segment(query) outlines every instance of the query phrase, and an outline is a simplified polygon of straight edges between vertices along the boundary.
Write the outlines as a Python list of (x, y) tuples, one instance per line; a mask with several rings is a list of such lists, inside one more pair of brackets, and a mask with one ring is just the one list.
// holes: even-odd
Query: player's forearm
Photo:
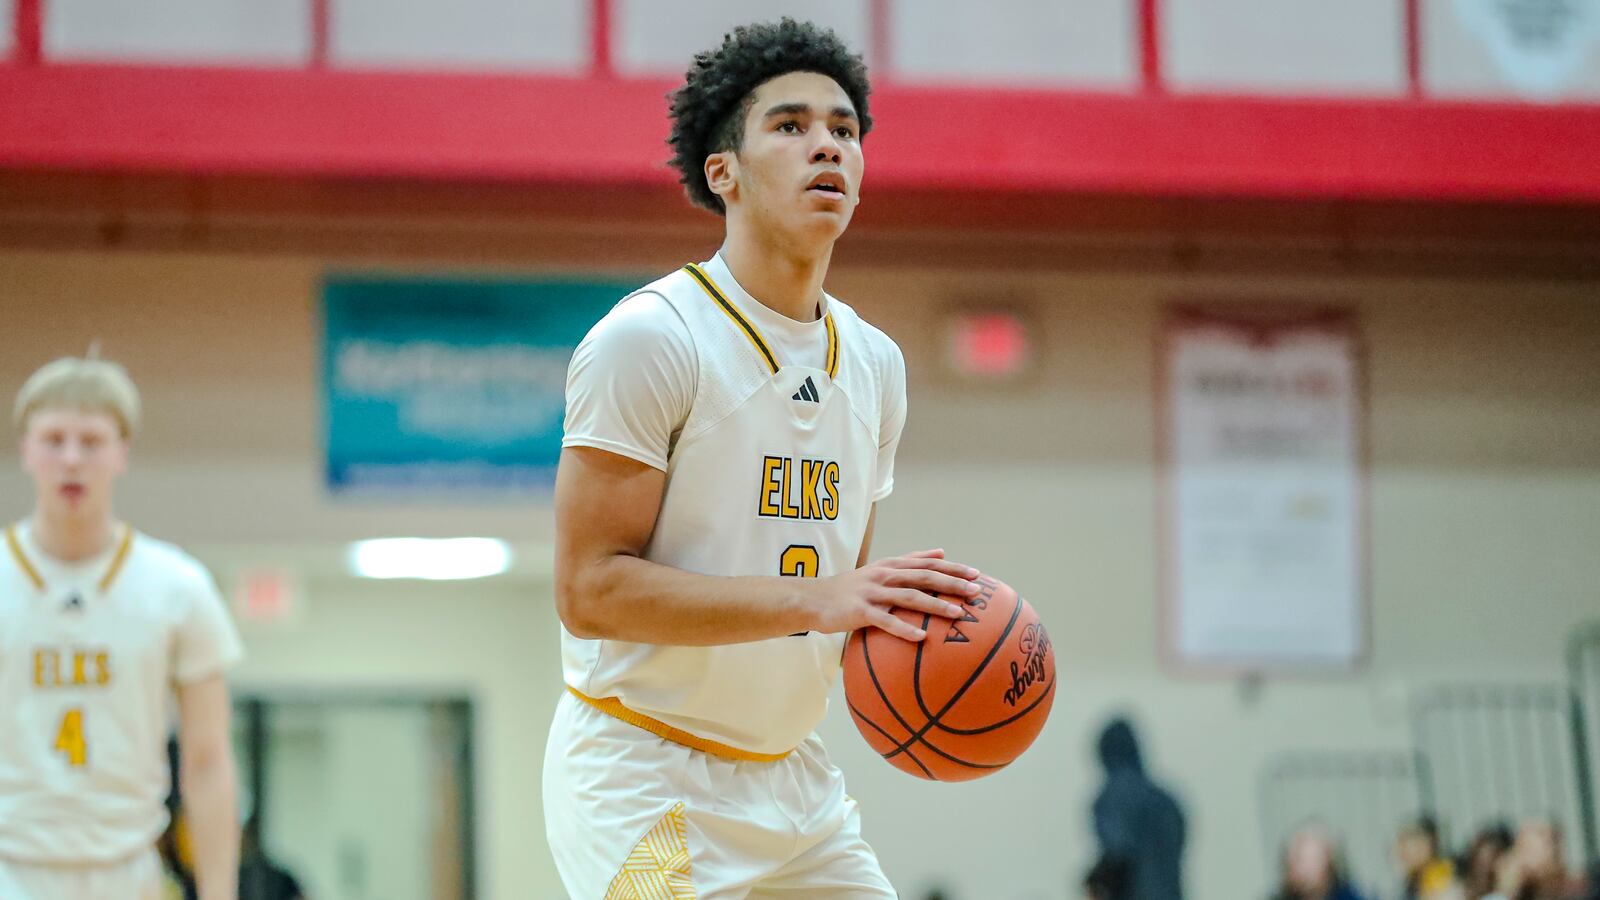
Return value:
[(184, 763), (182, 775), (182, 795), (194, 852), (194, 871), (201, 900), (236, 900), (239, 865), (239, 828), (237, 816), (236, 779), (231, 757), (223, 753), (216, 756)]
[(810, 630), (813, 625), (808, 590), (816, 587), (814, 580), (774, 576), (728, 577), (702, 575), (626, 555), (615, 555), (590, 564), (558, 581), (557, 597), (563, 623), (575, 636), (667, 645), (708, 646), (761, 640)]

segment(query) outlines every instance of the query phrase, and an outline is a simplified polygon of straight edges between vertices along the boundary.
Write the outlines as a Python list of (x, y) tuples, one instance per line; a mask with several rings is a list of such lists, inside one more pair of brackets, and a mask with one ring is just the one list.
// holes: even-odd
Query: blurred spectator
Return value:
[(1295, 832), (1286, 844), (1282, 860), (1283, 874), (1282, 884), (1272, 900), (1365, 900), (1350, 884), (1344, 872), (1342, 854), (1334, 837), (1321, 825), (1308, 825)]
[(1503, 857), (1512, 847), (1514, 836), (1508, 823), (1496, 822), (1482, 828), (1472, 840), (1457, 863), (1466, 900), (1481, 900), (1495, 891), (1498, 868)]
[(1459, 900), (1465, 896), (1456, 877), (1454, 863), (1442, 853), (1437, 823), (1430, 817), (1424, 816), (1402, 827), (1396, 840), (1395, 856), (1403, 877), (1402, 900)]
[(1182, 900), (1181, 869), (1186, 830), (1183, 812), (1172, 796), (1146, 775), (1136, 734), (1128, 720), (1115, 718), (1103, 729), (1098, 741), (1098, 752), (1107, 777), (1093, 807), (1094, 827), (1100, 846), (1102, 864), (1110, 871), (1119, 866), (1125, 867), (1127, 877), (1123, 892), (1109, 894), (1106, 900)]
[(1114, 857), (1102, 857), (1086, 875), (1084, 881), (1085, 897), (1089, 900), (1118, 900), (1129, 896), (1130, 884), (1130, 872), (1127, 860)]
[(293, 875), (270, 858), (260, 844), (258, 824), (252, 820), (243, 829), (241, 844), (241, 865), (239, 891), (239, 900), (305, 900), (301, 887)]
[(1546, 819), (1524, 821), (1519, 830), (1511, 849), (1501, 860), (1497, 873), (1496, 893), (1489, 895), (1489, 900), (1584, 900), (1589, 891), (1580, 879), (1573, 878), (1565, 866), (1562, 831), (1554, 821)]

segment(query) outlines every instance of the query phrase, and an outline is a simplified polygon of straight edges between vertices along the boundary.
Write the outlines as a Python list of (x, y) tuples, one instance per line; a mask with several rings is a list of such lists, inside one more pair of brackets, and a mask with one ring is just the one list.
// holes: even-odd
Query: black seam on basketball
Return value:
[[(913, 686), (914, 696), (919, 708), (925, 716), (930, 716), (929, 710), (922, 697), (920, 689), (920, 671), (928, 628), (932, 615), (924, 612), (920, 628), (924, 631), (925, 639), (917, 642), (914, 658), (913, 673)], [(914, 731), (911, 739), (915, 738)]]
[[(887, 753), (879, 754), (886, 760), (903, 752), (931, 777), (937, 780), (916, 757), (909, 749), (912, 744), (919, 742), (941, 757), (949, 761), (969, 768), (984, 769), (994, 769), (1003, 768), (1005, 764), (984, 764), (972, 762), (950, 755), (922, 737), (926, 729), (920, 732), (912, 727), (901, 715), (885, 694), (877, 677), (871, 659), (865, 632), (861, 637), (864, 661), (870, 678), (885, 708), (912, 738), (904, 743), (897, 743), (896, 749)], [(892, 736), (884, 734), (890, 741), (895, 740)]]
[[(866, 634), (864, 630), (861, 634), (861, 642), (864, 662), (869, 676), (885, 707), (899, 724), (905, 729), (908, 734), (915, 736), (917, 732), (901, 715), (895, 706), (887, 697), (882, 688), (871, 660)], [(905, 749), (906, 745), (901, 744), (891, 753), (881, 754), (886, 760)]]
[[(926, 738), (921, 736), (915, 743), (922, 746), (948, 761), (967, 768), (989, 770), (1005, 768), (1009, 763), (988, 764), (975, 762), (957, 757), (943, 750)], [(903, 749), (907, 756), (913, 755), (911, 749), (907, 747)], [(889, 755), (884, 755), (885, 759), (889, 759)]]
[(1025, 708), (1007, 719), (980, 728), (968, 730), (951, 728), (942, 724), (936, 724), (938, 730), (952, 735), (967, 736), (985, 733), (1012, 723), (1027, 715), (1050, 695), (1056, 680), (1052, 677), (1038, 697)]
[[(943, 750), (923, 736), (917, 740), (916, 744), (931, 751), (947, 761), (967, 768), (987, 770), (1002, 769), (1010, 763), (986, 764), (964, 759), (953, 755)], [(904, 752), (909, 756), (912, 750), (908, 747)]]
[(938, 782), (943, 780), (926, 767), (913, 753), (907, 751), (906, 756), (914, 762), (927, 776), (931, 780)]
[(865, 715), (861, 710), (847, 700), (847, 707), (850, 712), (881, 735), (886, 739), (892, 742), (897, 742), (895, 738), (873, 720)]
[[(884, 729), (849, 702), (847, 697), (847, 707), (851, 713), (892, 743), (896, 742), (895, 738)], [(907, 756), (928, 778), (938, 781), (937, 777), (929, 770), (912, 754), (908, 752)]]
[[(912, 736), (893, 751), (885, 755), (886, 760), (916, 743), (922, 743), (941, 755), (954, 761), (977, 767), (990, 768), (950, 757), (923, 740), (923, 736), (936, 725), (940, 717), (949, 711), (972, 685), (998, 652), (1013, 629), (1020, 615), (1023, 603), (1022, 597), (1018, 597), (1012, 613), (1002, 633), (993, 644), (984, 658), (961, 687), (954, 694), (937, 714), (930, 713), (920, 697), (920, 662), (913, 670), (913, 688), (921, 711), (929, 718), (927, 723), (921, 730), (913, 729), (902, 720)], [(922, 649), (919, 642), (917, 655), (919, 662)], [(885, 696), (885, 704), (893, 711)]]
[[(914, 692), (920, 710), (928, 719), (930, 725), (936, 724), (941, 716), (949, 711), (954, 705), (975, 682), (979, 676), (993, 659), (1013, 629), (1020, 614), (1023, 600), (1019, 597), (1005, 628), (987, 653), (985, 657), (969, 676), (967, 680), (947, 701), (938, 713), (931, 712), (922, 700), (920, 689), (920, 664), (924, 642), (919, 642), (917, 650), (913, 684)], [(925, 615), (924, 619), (925, 623), (931, 616)]]

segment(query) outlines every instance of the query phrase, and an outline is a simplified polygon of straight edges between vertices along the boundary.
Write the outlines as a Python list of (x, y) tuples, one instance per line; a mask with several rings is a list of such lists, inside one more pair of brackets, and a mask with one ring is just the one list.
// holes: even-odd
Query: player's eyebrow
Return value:
[[(790, 102), (774, 105), (767, 110), (762, 117), (769, 118), (787, 115), (810, 115), (812, 111), (810, 105), (802, 102)], [(855, 111), (847, 106), (836, 106), (830, 111), (833, 118), (847, 119), (853, 122), (858, 121), (858, 117)]]

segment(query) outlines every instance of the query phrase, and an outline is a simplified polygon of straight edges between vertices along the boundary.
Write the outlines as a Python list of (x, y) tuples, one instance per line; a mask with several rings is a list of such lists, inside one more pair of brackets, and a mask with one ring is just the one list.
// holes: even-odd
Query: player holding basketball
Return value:
[(229, 732), (229, 699), (223, 672), (241, 657), (240, 642), (207, 571), (182, 551), (115, 521), (112, 505), (114, 483), (125, 470), (139, 415), (138, 393), (121, 366), (97, 359), (66, 358), (47, 364), (25, 382), (15, 405), (23, 465), (35, 484), (35, 507), (29, 519), (5, 529), (0, 554), (0, 898), (7, 900), (154, 900), (162, 894), (162, 872), (153, 844), (166, 826), (168, 700), (176, 694), (184, 801), (191, 829), (201, 900), (233, 900), (237, 891), (238, 853), (235, 772)]
[(895, 606), (954, 619), (962, 608), (930, 595), (974, 596), (977, 572), (932, 550), (866, 564), (876, 502), (891, 493), (894, 454), (905, 417), (905, 364), (896, 344), (822, 289), (833, 246), (851, 220), (861, 187), (868, 87), (862, 63), (830, 31), (786, 21), (734, 30), (717, 50), (697, 56), (672, 104), (674, 161), (691, 200), (726, 217), (726, 240), (715, 258), (668, 275), (624, 299), (582, 342), (569, 369), (566, 429), (555, 497), (558, 530), (556, 574), (566, 684), (546, 750), (544, 781), (547, 832), (561, 877), (575, 899), (639, 897), (894, 897), (894, 892), (860, 833), (858, 811), (816, 736), (848, 632), (872, 625), (913, 641), (925, 634), (889, 612)]

